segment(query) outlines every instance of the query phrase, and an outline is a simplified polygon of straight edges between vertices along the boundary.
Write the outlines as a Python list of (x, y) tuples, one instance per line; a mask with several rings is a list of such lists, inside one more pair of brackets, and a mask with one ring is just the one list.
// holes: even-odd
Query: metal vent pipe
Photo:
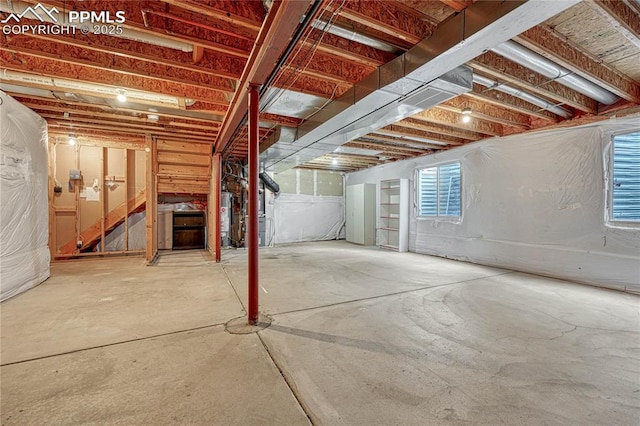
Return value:
[(603, 104), (610, 105), (614, 103), (619, 99), (616, 95), (586, 79), (573, 73), (568, 69), (551, 61), (539, 54), (513, 41), (509, 40), (491, 49), (494, 52), (514, 62), (553, 80), (559, 83), (591, 98)]
[(572, 117), (571, 113), (565, 109), (549, 102), (544, 99), (508, 85), (504, 84), (499, 84), (495, 81), (485, 77), (475, 74), (474, 74), (473, 79), (474, 83), (514, 96), (548, 111), (568, 119)]

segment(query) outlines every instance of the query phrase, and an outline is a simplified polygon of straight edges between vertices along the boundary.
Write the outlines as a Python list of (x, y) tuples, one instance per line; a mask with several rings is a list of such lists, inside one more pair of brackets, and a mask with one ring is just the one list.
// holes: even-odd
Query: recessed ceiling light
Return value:
[(338, 161), (336, 157), (334, 157), (332, 161), (333, 166), (334, 165), (337, 165), (338, 163)]
[(157, 121), (159, 120), (159, 116), (155, 114), (148, 114), (148, 120), (151, 121)]

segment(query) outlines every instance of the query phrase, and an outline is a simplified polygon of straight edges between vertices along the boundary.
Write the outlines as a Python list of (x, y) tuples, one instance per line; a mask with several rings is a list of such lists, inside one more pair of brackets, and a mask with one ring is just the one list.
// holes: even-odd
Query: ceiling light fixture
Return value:
[(332, 164), (333, 165), (337, 165), (338, 163), (338, 161), (336, 157), (333, 157)]
[(70, 135), (68, 140), (68, 144), (72, 146), (76, 145), (76, 140), (74, 136)]
[(151, 121), (157, 122), (159, 120), (159, 116), (155, 114), (148, 114), (148, 120)]
[(462, 122), (464, 123), (468, 123), (471, 121), (471, 117), (472, 111), (470, 108), (464, 108), (462, 111)]
[(118, 101), (123, 103), (127, 101), (126, 90), (122, 89), (117, 89), (116, 92), (116, 97)]

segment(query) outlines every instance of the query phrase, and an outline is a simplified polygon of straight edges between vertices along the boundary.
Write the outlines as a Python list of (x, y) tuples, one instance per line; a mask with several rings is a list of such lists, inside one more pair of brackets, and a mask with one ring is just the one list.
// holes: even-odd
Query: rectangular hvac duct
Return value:
[(472, 71), (463, 64), (488, 50), (576, 4), (580, 0), (492, 1), (479, 0), (460, 13), (440, 24), (433, 34), (402, 55), (382, 66), (341, 96), (333, 101), (299, 127), (293, 139), (280, 140), (262, 154), (261, 158), (268, 170), (283, 171), (333, 151), (342, 144), (417, 113), (470, 90), (472, 86)]

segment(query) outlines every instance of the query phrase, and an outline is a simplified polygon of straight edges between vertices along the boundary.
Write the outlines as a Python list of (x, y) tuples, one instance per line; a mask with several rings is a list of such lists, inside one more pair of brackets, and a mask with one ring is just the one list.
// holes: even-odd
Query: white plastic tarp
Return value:
[(272, 240), (276, 244), (312, 241), (332, 240), (343, 237), (344, 215), (344, 198), (337, 196), (317, 196), (281, 193), (273, 202), (273, 239), (267, 237), (268, 243)]
[(12, 98), (0, 91), (0, 300), (4, 300), (21, 293), (39, 284), (49, 277), (50, 253), (48, 247), (48, 173), (47, 126), (44, 119)]
[[(615, 224), (607, 220), (608, 175), (611, 138), (616, 133), (637, 131), (640, 127), (640, 117), (614, 120), (576, 128), (553, 130), (501, 138), (493, 138), (429, 156), (397, 162), (350, 174), (347, 184), (378, 183), (383, 179), (407, 178), (412, 180), (409, 247), (411, 251), (480, 263), (634, 292), (640, 292), (640, 224)], [(459, 161), (462, 167), (462, 216), (458, 218), (434, 218), (418, 217), (416, 205), (416, 177), (419, 169)]]
[[(128, 219), (128, 240), (127, 244), (128, 250), (146, 250), (146, 212), (138, 212), (130, 215)], [(125, 225), (123, 222), (107, 235), (105, 237), (106, 251), (125, 251)]]

